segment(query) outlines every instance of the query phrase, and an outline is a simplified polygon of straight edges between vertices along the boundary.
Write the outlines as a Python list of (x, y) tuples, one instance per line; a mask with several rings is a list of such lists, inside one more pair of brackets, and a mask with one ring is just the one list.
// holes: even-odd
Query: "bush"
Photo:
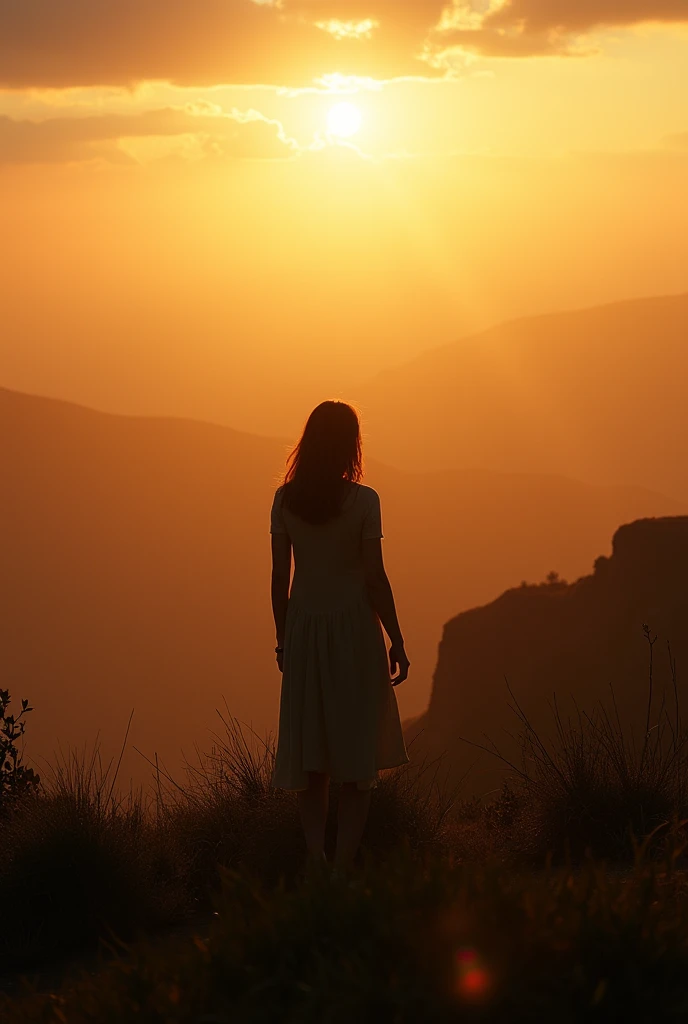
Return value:
[(15, 716), (7, 713), (12, 700), (8, 690), (0, 690), (0, 817), (8, 815), (23, 799), (37, 790), (40, 782), (40, 777), (23, 764), (22, 752), (19, 747), (19, 741), (23, 739), (25, 731), (24, 716), (33, 710), (29, 705), (28, 699), (22, 699), (20, 715)]

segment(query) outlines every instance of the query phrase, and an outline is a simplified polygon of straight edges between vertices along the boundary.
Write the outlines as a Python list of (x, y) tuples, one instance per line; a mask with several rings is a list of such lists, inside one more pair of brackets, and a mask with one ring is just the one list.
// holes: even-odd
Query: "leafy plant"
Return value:
[(0, 690), (0, 814), (6, 813), (10, 809), (23, 797), (37, 791), (41, 779), (32, 769), (24, 765), (19, 742), (24, 737), (25, 725), (24, 716), (33, 710), (27, 698), (21, 701), (21, 712), (16, 716), (8, 712), (11, 701), (9, 690)]

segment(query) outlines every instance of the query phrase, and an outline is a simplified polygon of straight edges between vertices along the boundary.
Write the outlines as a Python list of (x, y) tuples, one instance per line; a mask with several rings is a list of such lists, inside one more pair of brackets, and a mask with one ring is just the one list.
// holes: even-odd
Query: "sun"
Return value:
[(362, 123), (362, 116), (360, 110), (353, 104), (349, 102), (339, 102), (329, 110), (327, 117), (327, 130), (330, 135), (342, 138), (350, 138), (358, 132)]

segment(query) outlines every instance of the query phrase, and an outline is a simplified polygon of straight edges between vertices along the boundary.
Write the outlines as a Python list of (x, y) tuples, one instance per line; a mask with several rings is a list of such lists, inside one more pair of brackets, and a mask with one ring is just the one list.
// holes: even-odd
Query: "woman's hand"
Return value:
[(407, 679), (410, 663), (406, 655), (403, 644), (392, 644), (389, 651), (390, 669), (392, 680), (392, 685), (395, 687)]

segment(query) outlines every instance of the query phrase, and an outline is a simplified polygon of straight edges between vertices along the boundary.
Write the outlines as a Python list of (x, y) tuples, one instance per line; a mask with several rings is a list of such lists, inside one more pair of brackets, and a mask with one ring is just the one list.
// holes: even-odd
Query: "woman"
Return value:
[[(360, 426), (355, 410), (343, 402), (326, 401), (313, 410), (301, 438), (288, 460), (284, 484), (276, 491), (271, 514), (272, 554), (272, 602), (277, 635), (276, 660), (283, 673), (277, 750), (272, 785), (298, 792), (300, 815), (311, 863), (325, 863), (324, 842), (330, 779), (341, 783), (335, 865), (339, 872), (350, 864), (359, 848), (378, 771), (408, 762), (393, 686), (406, 680), (409, 667), (392, 592), (383, 564), (380, 502), (376, 491), (359, 483), (362, 473)], [(380, 623), (384, 626), (391, 644), (388, 659)], [(292, 548), (295, 567), (290, 591)]]

